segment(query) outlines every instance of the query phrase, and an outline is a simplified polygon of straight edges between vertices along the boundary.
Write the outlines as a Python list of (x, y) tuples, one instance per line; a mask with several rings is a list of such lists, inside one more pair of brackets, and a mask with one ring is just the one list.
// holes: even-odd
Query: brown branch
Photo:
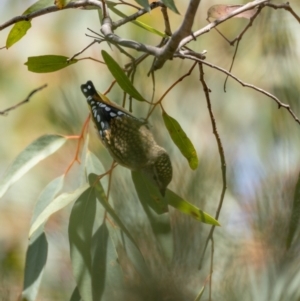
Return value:
[(298, 124), (300, 124), (300, 121), (291, 108), (290, 105), (284, 103), (280, 101), (277, 97), (270, 93), (260, 88), (248, 83), (246, 83), (242, 81), (238, 78), (226, 70), (220, 67), (203, 60), (199, 59), (190, 55), (179, 54), (181, 55), (176, 55), (176, 57), (185, 58), (187, 58), (192, 60), (197, 61), (212, 68), (222, 72), (226, 74), (235, 80), (243, 86), (246, 87), (250, 88), (259, 92), (274, 100), (277, 104), (279, 109), (282, 107), (288, 111), (289, 113)]
[(13, 106), (10, 107), (2, 111), (0, 111), (0, 115), (7, 115), (9, 111), (13, 110), (26, 103), (29, 102), (30, 98), (37, 92), (45, 88), (46, 86), (47, 88), (47, 84), (44, 84), (44, 85), (36, 89), (31, 92), (30, 93), (27, 97), (27, 98)]
[(283, 9), (290, 12), (300, 24), (300, 18), (291, 7), (288, 1), (287, 3), (278, 5), (270, 3), (267, 3), (264, 5), (275, 9)]
[[(200, 81), (202, 85), (206, 100), (212, 126), (214, 136), (215, 136), (218, 148), (220, 158), (221, 166), (222, 181), (223, 185), (218, 206), (215, 216), (215, 220), (216, 218), (218, 220), (222, 207), (226, 190), (227, 189), (226, 172), (226, 163), (224, 151), (221, 139), (218, 132), (216, 123), (214, 115), (212, 109), (209, 93), (211, 92), (206, 83), (204, 78), (204, 74), (202, 62), (197, 65), (199, 66), (200, 76)], [(212, 226), (208, 236), (205, 243), (203, 252), (200, 260), (199, 269), (201, 268), (205, 252), (209, 241), (212, 240), (215, 227), (216, 226)]]

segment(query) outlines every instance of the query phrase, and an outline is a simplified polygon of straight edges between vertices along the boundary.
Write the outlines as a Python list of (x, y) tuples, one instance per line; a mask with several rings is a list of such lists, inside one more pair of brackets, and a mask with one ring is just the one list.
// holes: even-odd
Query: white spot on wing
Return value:
[(106, 106), (105, 109), (106, 111), (110, 111), (112, 109), (110, 107)]
[(83, 91), (84, 92), (86, 93), (87, 91), (88, 90), (84, 88)]
[(110, 116), (112, 117), (116, 117), (118, 115), (114, 114), (116, 113), (110, 112)]
[(100, 115), (98, 113), (97, 117), (97, 121), (100, 122)]
[(101, 121), (101, 127), (104, 128), (104, 123), (105, 122)]
[(97, 111), (95, 110), (93, 111), (94, 115), (94, 117), (95, 119), (97, 115)]
[(117, 114), (120, 116), (125, 114), (121, 111), (118, 111)]
[(91, 86), (89, 85), (86, 87), (89, 89), (91, 89)]

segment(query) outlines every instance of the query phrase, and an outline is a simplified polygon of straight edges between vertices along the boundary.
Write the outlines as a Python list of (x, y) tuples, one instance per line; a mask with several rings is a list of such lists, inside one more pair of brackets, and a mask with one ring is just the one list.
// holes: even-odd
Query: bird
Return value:
[(121, 165), (131, 170), (142, 172), (159, 190), (162, 196), (165, 196), (166, 189), (172, 179), (172, 166), (170, 158), (166, 150), (157, 144), (152, 133), (149, 128), (147, 121), (137, 118), (129, 112), (116, 104), (109, 101), (103, 96), (98, 94), (91, 80), (81, 86), (81, 90), (86, 98), (91, 114), (92, 119), (101, 141), (115, 161)]

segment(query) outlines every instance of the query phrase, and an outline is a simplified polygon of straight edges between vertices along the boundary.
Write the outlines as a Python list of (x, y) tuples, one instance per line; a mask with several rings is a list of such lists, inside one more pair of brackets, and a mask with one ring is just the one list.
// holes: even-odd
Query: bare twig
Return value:
[(76, 57), (81, 54), (86, 50), (96, 43), (100, 43), (102, 41), (100, 40), (95, 40), (92, 42), (87, 46), (80, 51), (74, 54), (71, 58), (67, 59), (68, 62), (71, 61)]
[[(206, 100), (212, 126), (214, 136), (215, 136), (218, 148), (220, 159), (221, 165), (222, 181), (223, 185), (218, 206), (215, 216), (215, 220), (216, 218), (218, 220), (222, 207), (226, 190), (227, 189), (226, 172), (226, 163), (224, 151), (220, 136), (219, 135), (217, 129), (216, 122), (213, 114), (212, 109), (209, 93), (210, 93), (210, 91), (205, 81), (204, 76), (203, 66), (201, 62), (197, 65), (199, 66), (200, 76), (200, 81), (202, 85)], [(209, 240), (212, 240), (215, 227), (216, 226), (212, 226), (208, 236), (205, 243), (203, 252), (200, 260), (199, 269), (201, 268), (204, 256)]]
[(300, 124), (300, 121), (291, 108), (290, 105), (284, 103), (280, 101), (277, 97), (270, 93), (260, 88), (248, 83), (246, 83), (242, 81), (231, 73), (224, 69), (208, 62), (192, 56), (188, 55), (180, 54), (182, 55), (175, 55), (178, 57), (183, 58), (187, 58), (192, 60), (197, 61), (212, 68), (220, 71), (226, 74), (235, 80), (243, 86), (246, 87), (250, 88), (259, 92), (274, 100), (277, 104), (279, 109), (282, 107), (288, 111), (289, 113), (298, 124)]
[(37, 92), (45, 88), (46, 86), (47, 88), (47, 84), (44, 84), (44, 85), (36, 89), (35, 89), (31, 92), (30, 93), (27, 97), (27, 98), (13, 106), (10, 107), (2, 111), (0, 111), (0, 115), (7, 115), (9, 111), (13, 110), (26, 103), (29, 102), (30, 98)]
[(278, 4), (280, 5), (269, 3), (267, 3), (264, 5), (275, 9), (283, 9), (288, 11), (294, 16), (296, 20), (300, 23), (300, 18), (291, 7), (288, 1), (287, 3), (283, 4)]

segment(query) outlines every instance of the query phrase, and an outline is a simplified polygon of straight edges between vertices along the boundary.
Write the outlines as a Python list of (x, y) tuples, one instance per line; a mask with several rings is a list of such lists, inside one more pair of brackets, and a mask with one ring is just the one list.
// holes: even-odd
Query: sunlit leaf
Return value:
[(161, 194), (157, 186), (156, 186), (150, 182), (146, 176), (141, 173), (136, 171), (132, 171), (131, 173), (133, 182), (139, 198), (143, 206), (149, 206), (158, 214), (162, 214), (168, 211), (168, 208), (167, 203), (165, 199)]
[(143, 97), (136, 89), (130, 81), (126, 74), (118, 64), (106, 51), (102, 50), (102, 56), (109, 70), (119, 85), (124, 91), (137, 100), (142, 101), (146, 101)]
[(7, 49), (20, 40), (27, 32), (31, 27), (31, 22), (29, 21), (19, 21), (21, 22), (16, 23), (10, 31), (6, 41), (6, 47)]
[(44, 233), (42, 225), (35, 233), (31, 238), (29, 242), (29, 246), (27, 250), (25, 262), (24, 281), (24, 285), (22, 295), (22, 299), (20, 300), (32, 301), (36, 300), (37, 295), (40, 284), (43, 274), (47, 259), (48, 249), (48, 245), (45, 233)]
[(190, 168), (194, 170), (198, 167), (198, 159), (196, 151), (191, 141), (183, 130), (178, 122), (164, 111), (163, 111), (162, 115), (166, 127), (173, 141), (183, 155), (188, 161)]
[[(236, 10), (243, 6), (244, 5), (225, 5), (222, 4), (218, 5), (214, 5), (210, 7), (207, 13), (209, 19), (210, 18), (214, 18), (218, 19), (226, 16), (230, 14)], [(253, 8), (253, 9), (248, 10), (234, 16), (233, 18), (244, 18), (249, 19), (253, 17), (257, 11), (257, 8)]]
[(144, 8), (148, 10), (150, 10), (150, 8), (148, 0), (135, 0), (136, 2)]
[(130, 233), (114, 210), (108, 202), (107, 199), (106, 195), (102, 186), (100, 182), (96, 182), (97, 178), (97, 175), (93, 174), (89, 174), (89, 179), (90, 185), (94, 187), (95, 189), (97, 199), (101, 204), (107, 211), (112, 218), (113, 218), (115, 222), (128, 237), (137, 248), (138, 248), (138, 246)]
[(80, 294), (85, 301), (93, 301), (92, 286), (92, 280), (91, 276), (92, 270), (92, 257), (91, 253), (92, 247), (92, 239), (96, 208), (96, 197), (94, 188), (90, 187), (80, 195), (73, 207), (71, 212), (68, 231), (69, 233), (70, 253), (73, 272)]
[(57, 150), (65, 143), (66, 139), (65, 137), (58, 135), (46, 135), (39, 138), (33, 142), (22, 151), (8, 168), (0, 182), (0, 197), (2, 197), (9, 187), (19, 179), (34, 166), (42, 160), (46, 158), (52, 154)]
[(24, 64), (27, 65), (29, 71), (37, 73), (47, 73), (56, 71), (67, 67), (73, 64), (77, 63), (78, 60), (74, 59), (67, 61), (68, 57), (56, 55), (44, 55), (42, 56), (28, 57), (28, 61)]
[(167, 189), (166, 193), (166, 197), (169, 205), (175, 208), (185, 214), (189, 215), (195, 219), (201, 222), (217, 226), (220, 226), (219, 222), (211, 216), (203, 211), (192, 204), (184, 200), (179, 196), (172, 191), (168, 189)]
[[(7, 38), (6, 43), (6, 48), (10, 47), (17, 42), (24, 36), (26, 35), (27, 31), (31, 28), (31, 24), (30, 20), (26, 20), (18, 22), (17, 22), (10, 31)], [(25, 15), (29, 14), (53, 4), (53, 0), (40, 0), (35, 3), (28, 8), (23, 14), (24, 15)]]
[(32, 223), (31, 228), (30, 226), (29, 236), (31, 236), (41, 224), (48, 220), (49, 217), (54, 213), (60, 210), (65, 207), (79, 197), (84, 191), (88, 189), (89, 185), (86, 183), (80, 187), (75, 190), (76, 191), (64, 193), (55, 198), (36, 218)]
[(179, 11), (177, 9), (173, 0), (162, 0), (163, 4), (171, 10), (176, 13), (179, 14)]
[(294, 198), (292, 210), (292, 214), (290, 218), (289, 225), (289, 230), (286, 242), (286, 248), (289, 249), (293, 240), (293, 238), (298, 227), (300, 222), (300, 173), (298, 179), (295, 189), (294, 194)]
[[(134, 20), (130, 22), (150, 32), (162, 37), (166, 37), (166, 34), (144, 23), (136, 20)], [(114, 5), (110, 4), (108, 4), (109, 7), (111, 11), (112, 11), (117, 15), (123, 18), (129, 17), (128, 16), (116, 8), (115, 7)]]

